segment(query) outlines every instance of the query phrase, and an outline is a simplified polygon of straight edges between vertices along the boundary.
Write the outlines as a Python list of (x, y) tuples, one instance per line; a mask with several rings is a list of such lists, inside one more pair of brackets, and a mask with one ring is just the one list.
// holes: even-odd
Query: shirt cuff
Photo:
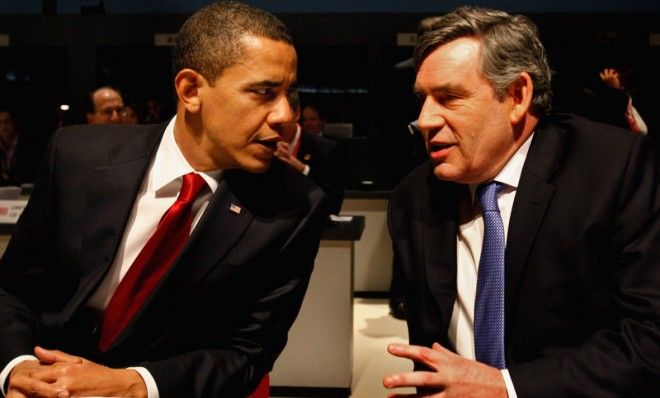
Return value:
[(511, 378), (508, 369), (502, 369), (500, 370), (504, 379), (505, 384), (508, 396), (508, 398), (517, 398), (517, 395)]
[(8, 377), (10, 373), (16, 365), (22, 362), (30, 360), (34, 360), (38, 361), (38, 358), (32, 355), (22, 355), (17, 357), (8, 363), (5, 367), (0, 374), (0, 390), (2, 393), (2, 397), (6, 396), (7, 391), (5, 390)]
[(309, 175), (310, 171), (310, 166), (305, 164), (304, 170), (302, 172), (305, 176)]
[(147, 388), (148, 398), (159, 398), (159, 392), (155, 381), (153, 377), (147, 369), (143, 367), (131, 367), (127, 368), (137, 371), (144, 381)]

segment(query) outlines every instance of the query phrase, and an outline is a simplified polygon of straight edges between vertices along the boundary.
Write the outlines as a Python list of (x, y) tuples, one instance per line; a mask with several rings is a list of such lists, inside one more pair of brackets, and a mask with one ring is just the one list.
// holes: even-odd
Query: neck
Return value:
[(214, 159), (207, 155), (207, 152), (203, 150), (205, 141), (201, 119), (198, 114), (192, 114), (178, 109), (174, 126), (174, 135), (175, 141), (181, 152), (191, 166), (198, 171), (208, 171), (220, 169), (215, 163)]

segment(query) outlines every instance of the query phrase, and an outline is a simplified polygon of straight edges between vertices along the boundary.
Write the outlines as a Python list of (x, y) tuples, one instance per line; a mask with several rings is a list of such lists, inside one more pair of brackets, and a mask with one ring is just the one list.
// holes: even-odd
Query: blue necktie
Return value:
[(477, 360), (500, 369), (506, 368), (504, 353), (504, 263), (505, 241), (504, 228), (497, 202), (497, 194), (502, 185), (494, 181), (478, 187), (477, 192), (482, 208), (484, 224), (484, 238), (479, 266), (474, 315), (475, 353)]

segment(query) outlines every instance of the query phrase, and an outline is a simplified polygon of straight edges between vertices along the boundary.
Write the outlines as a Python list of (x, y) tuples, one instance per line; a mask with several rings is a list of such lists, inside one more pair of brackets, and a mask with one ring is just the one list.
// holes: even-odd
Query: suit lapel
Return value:
[(557, 169), (564, 144), (564, 132), (554, 127), (540, 126), (536, 130), (521, 176), (516, 194), (509, 225), (508, 242), (506, 250), (506, 273), (505, 277), (506, 293), (506, 313), (511, 313), (519, 281), (527, 265), (527, 260), (538, 231), (555, 190), (549, 179)]
[[(199, 285), (211, 271), (216, 271), (219, 263), (227, 254), (243, 234), (254, 218), (248, 207), (243, 204), (231, 189), (231, 184), (224, 178), (220, 183), (209, 204), (179, 256), (150, 296), (110, 348), (110, 351), (119, 346), (137, 331), (146, 331), (151, 323), (150, 318), (167, 317), (167, 312), (182, 305), (185, 302), (196, 299), (194, 292), (199, 291)], [(231, 267), (226, 267), (220, 271), (231, 272)], [(158, 301), (158, 306), (150, 305)]]
[[(188, 243), (175, 263), (172, 270), (177, 273), (176, 284), (176, 290), (186, 292), (194, 291), (194, 287), (204, 278), (233, 247), (254, 219), (254, 215), (249, 210), (234, 193), (227, 181), (223, 179), (198, 225), (191, 236)], [(190, 269), (190, 265), (194, 265), (194, 269)]]
[(93, 170), (84, 213), (82, 227), (81, 257), (82, 273), (78, 290), (64, 312), (67, 320), (75, 310), (86, 301), (105, 275), (115, 256), (138, 191), (151, 158), (159, 143), (165, 126), (155, 126), (146, 134), (138, 137), (132, 142), (119, 148), (111, 157), (111, 164), (99, 166)]
[(297, 159), (302, 161), (307, 164), (314, 160), (313, 155), (311, 151), (312, 146), (310, 146), (311, 140), (314, 138), (307, 133), (301, 132), (300, 141), (300, 146), (297, 155)]
[(424, 257), (429, 287), (439, 306), (442, 316), (442, 330), (448, 330), (456, 294), (456, 239), (459, 201), (461, 189), (459, 185), (438, 181), (431, 172), (429, 176), (430, 196), (430, 205), (424, 209), (431, 209), (427, 214), (420, 214), (422, 232), (424, 247)]

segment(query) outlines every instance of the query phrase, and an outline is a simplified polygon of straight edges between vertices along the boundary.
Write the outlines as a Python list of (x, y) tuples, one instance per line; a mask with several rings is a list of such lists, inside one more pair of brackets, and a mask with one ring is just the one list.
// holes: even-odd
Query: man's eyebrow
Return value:
[(260, 81), (248, 83), (245, 85), (249, 88), (275, 88), (281, 86), (283, 83), (280, 81), (263, 80), (261, 81)]
[(464, 93), (465, 89), (462, 85), (454, 83), (449, 82), (449, 83), (440, 84), (440, 85), (433, 86), (428, 90), (423, 90), (416, 85), (413, 86), (413, 94), (419, 97), (425, 95), (426, 92), (434, 94), (443, 94), (448, 92), (460, 94)]

